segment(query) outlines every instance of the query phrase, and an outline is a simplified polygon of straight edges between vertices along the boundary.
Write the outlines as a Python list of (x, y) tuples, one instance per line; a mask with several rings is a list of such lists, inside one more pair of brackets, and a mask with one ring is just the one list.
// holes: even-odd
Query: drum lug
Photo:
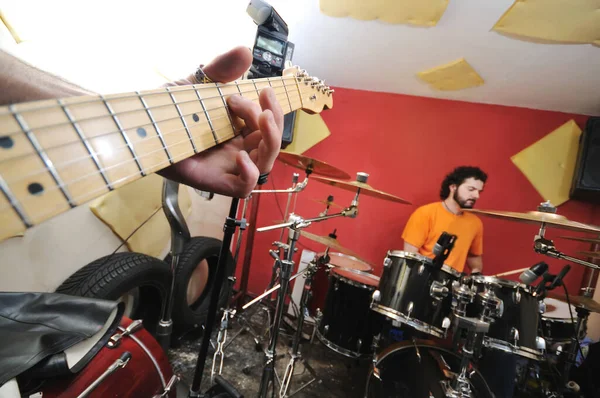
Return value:
[(334, 291), (338, 291), (339, 289), (339, 285), (337, 281), (336, 281), (334, 285)]
[(373, 303), (378, 303), (380, 302), (381, 294), (379, 290), (375, 290), (372, 295), (372, 301), (371, 305), (375, 304)]
[(78, 397), (87, 397), (107, 378), (113, 373), (118, 370), (124, 368), (128, 363), (132, 357), (132, 355), (130, 352), (126, 351), (106, 369), (104, 373), (103, 373), (86, 388)]
[(329, 329), (329, 325), (325, 325), (324, 328), (324, 334), (325, 334), (327, 333)]
[(511, 337), (514, 342), (514, 346), (519, 346), (519, 341), (520, 337), (519, 330), (513, 327), (512, 329), (511, 327)]
[(442, 322), (442, 327), (446, 333), (448, 329), (451, 325), (451, 321), (448, 317), (444, 317), (443, 321)]
[(426, 268), (424, 264), (421, 264), (418, 269), (418, 275), (421, 276), (424, 272)]
[(140, 319), (134, 321), (121, 333), (117, 333), (112, 336), (107, 343), (107, 346), (112, 349), (116, 348), (120, 345), (122, 338), (132, 334), (143, 327), (143, 321)]
[(546, 342), (544, 338), (539, 336), (537, 336), (536, 339), (536, 346), (539, 351), (545, 352), (546, 350)]
[(387, 268), (392, 264), (392, 260), (388, 257), (387, 256), (384, 260), (383, 265), (386, 269)]
[(407, 306), (406, 310), (407, 312), (406, 316), (409, 318), (411, 317), (412, 311), (414, 307), (414, 305), (412, 301), (410, 301)]
[(362, 347), (362, 340), (360, 339), (357, 340), (357, 346), (356, 344), (357, 350), (357, 352), (361, 352), (360, 351)]
[(513, 294), (513, 301), (517, 304), (519, 304), (521, 300), (521, 296), (522, 296), (518, 288)]
[(547, 306), (546, 308), (546, 303), (543, 301), (539, 301), (539, 310), (540, 314), (542, 314), (546, 312)]
[(443, 298), (447, 297), (448, 293), (449, 293), (449, 289), (441, 283), (437, 281), (433, 281), (430, 288), (430, 296), (436, 300), (440, 300)]

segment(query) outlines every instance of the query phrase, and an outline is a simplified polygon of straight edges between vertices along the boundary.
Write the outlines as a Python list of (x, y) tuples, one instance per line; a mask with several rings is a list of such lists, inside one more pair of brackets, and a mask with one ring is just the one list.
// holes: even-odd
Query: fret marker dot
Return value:
[(27, 188), (30, 194), (35, 195), (40, 195), (43, 191), (44, 190), (43, 186), (39, 183), (35, 182), (37, 183), (32, 183), (28, 185), (28, 188)]
[(0, 138), (0, 147), (7, 149), (11, 148), (14, 144), (14, 142), (12, 138), (8, 136), (3, 136), (1, 137)]
[(194, 113), (193, 116), (193, 118), (194, 122), (198, 122), (199, 121), (199, 117), (198, 115)]
[(140, 127), (139, 129), (138, 127), (136, 131), (139, 137), (144, 138), (147, 136), (147, 133), (145, 129)]

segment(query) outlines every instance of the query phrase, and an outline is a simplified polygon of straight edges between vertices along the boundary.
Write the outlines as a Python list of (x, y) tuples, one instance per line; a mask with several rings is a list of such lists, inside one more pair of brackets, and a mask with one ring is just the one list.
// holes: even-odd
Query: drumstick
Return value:
[[(246, 309), (263, 298), (274, 291), (280, 288), (281, 286), (279, 283), (272, 288), (262, 294), (246, 304), (241, 308), (244, 310)], [(307, 272), (308, 268), (308, 267), (294, 275), (290, 278), (290, 282), (295, 279), (299, 276), (302, 275)]]
[(494, 275), (496, 277), (504, 276), (509, 275), (510, 275), (522, 272), (529, 269), (529, 267), (527, 267), (525, 268), (519, 269), (505, 272)]

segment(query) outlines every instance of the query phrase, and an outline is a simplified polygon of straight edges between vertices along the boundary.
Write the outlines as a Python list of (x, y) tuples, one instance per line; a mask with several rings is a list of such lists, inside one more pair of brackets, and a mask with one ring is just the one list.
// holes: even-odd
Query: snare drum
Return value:
[(568, 304), (556, 299), (550, 298), (545, 298), (543, 307), (544, 310), (541, 316), (540, 325), (540, 333), (549, 343), (565, 343), (570, 342), (573, 337), (575, 337), (575, 325), (574, 321), (571, 317), (571, 312), (576, 318), (576, 309), (572, 305), (570, 313)]
[(444, 337), (448, 328), (451, 324), (450, 317), (452, 310), (451, 303), (452, 282), (459, 280), (461, 273), (445, 265), (440, 269), (434, 270), (431, 259), (420, 254), (401, 251), (389, 251), (384, 262), (384, 267), (378, 290), (373, 296), (372, 309), (392, 319), (410, 326), (420, 331), (440, 338)]
[[(542, 339), (538, 337), (539, 311), (540, 307), (538, 299), (533, 295), (530, 287), (521, 283), (489, 276), (477, 276), (472, 278), (474, 288), (481, 294), (486, 288), (494, 293), (501, 302), (497, 312), (494, 316), (484, 340), (485, 347), (496, 349), (515, 354), (534, 360), (543, 360), (543, 348)], [(468, 316), (479, 317), (483, 312), (483, 307), (480, 300), (476, 297), (472, 304), (467, 309)]]
[(330, 283), (325, 302), (325, 306), (320, 318), (316, 334), (321, 342), (331, 349), (346, 356), (354, 358), (370, 354), (374, 351), (372, 345), (374, 336), (380, 333), (382, 320), (379, 315), (370, 310), (371, 297), (379, 282), (379, 278), (371, 274), (353, 269), (333, 268), (330, 272)]

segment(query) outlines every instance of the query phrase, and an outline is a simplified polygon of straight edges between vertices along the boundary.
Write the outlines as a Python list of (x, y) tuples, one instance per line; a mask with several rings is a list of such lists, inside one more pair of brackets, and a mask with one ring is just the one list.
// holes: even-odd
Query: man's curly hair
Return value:
[(465, 180), (469, 178), (473, 178), (481, 181), (485, 183), (487, 180), (487, 174), (477, 167), (469, 166), (461, 166), (456, 168), (450, 173), (445, 177), (442, 183), (440, 193), (440, 199), (445, 200), (450, 194), (450, 185), (456, 184), (454, 185), (460, 186)]

